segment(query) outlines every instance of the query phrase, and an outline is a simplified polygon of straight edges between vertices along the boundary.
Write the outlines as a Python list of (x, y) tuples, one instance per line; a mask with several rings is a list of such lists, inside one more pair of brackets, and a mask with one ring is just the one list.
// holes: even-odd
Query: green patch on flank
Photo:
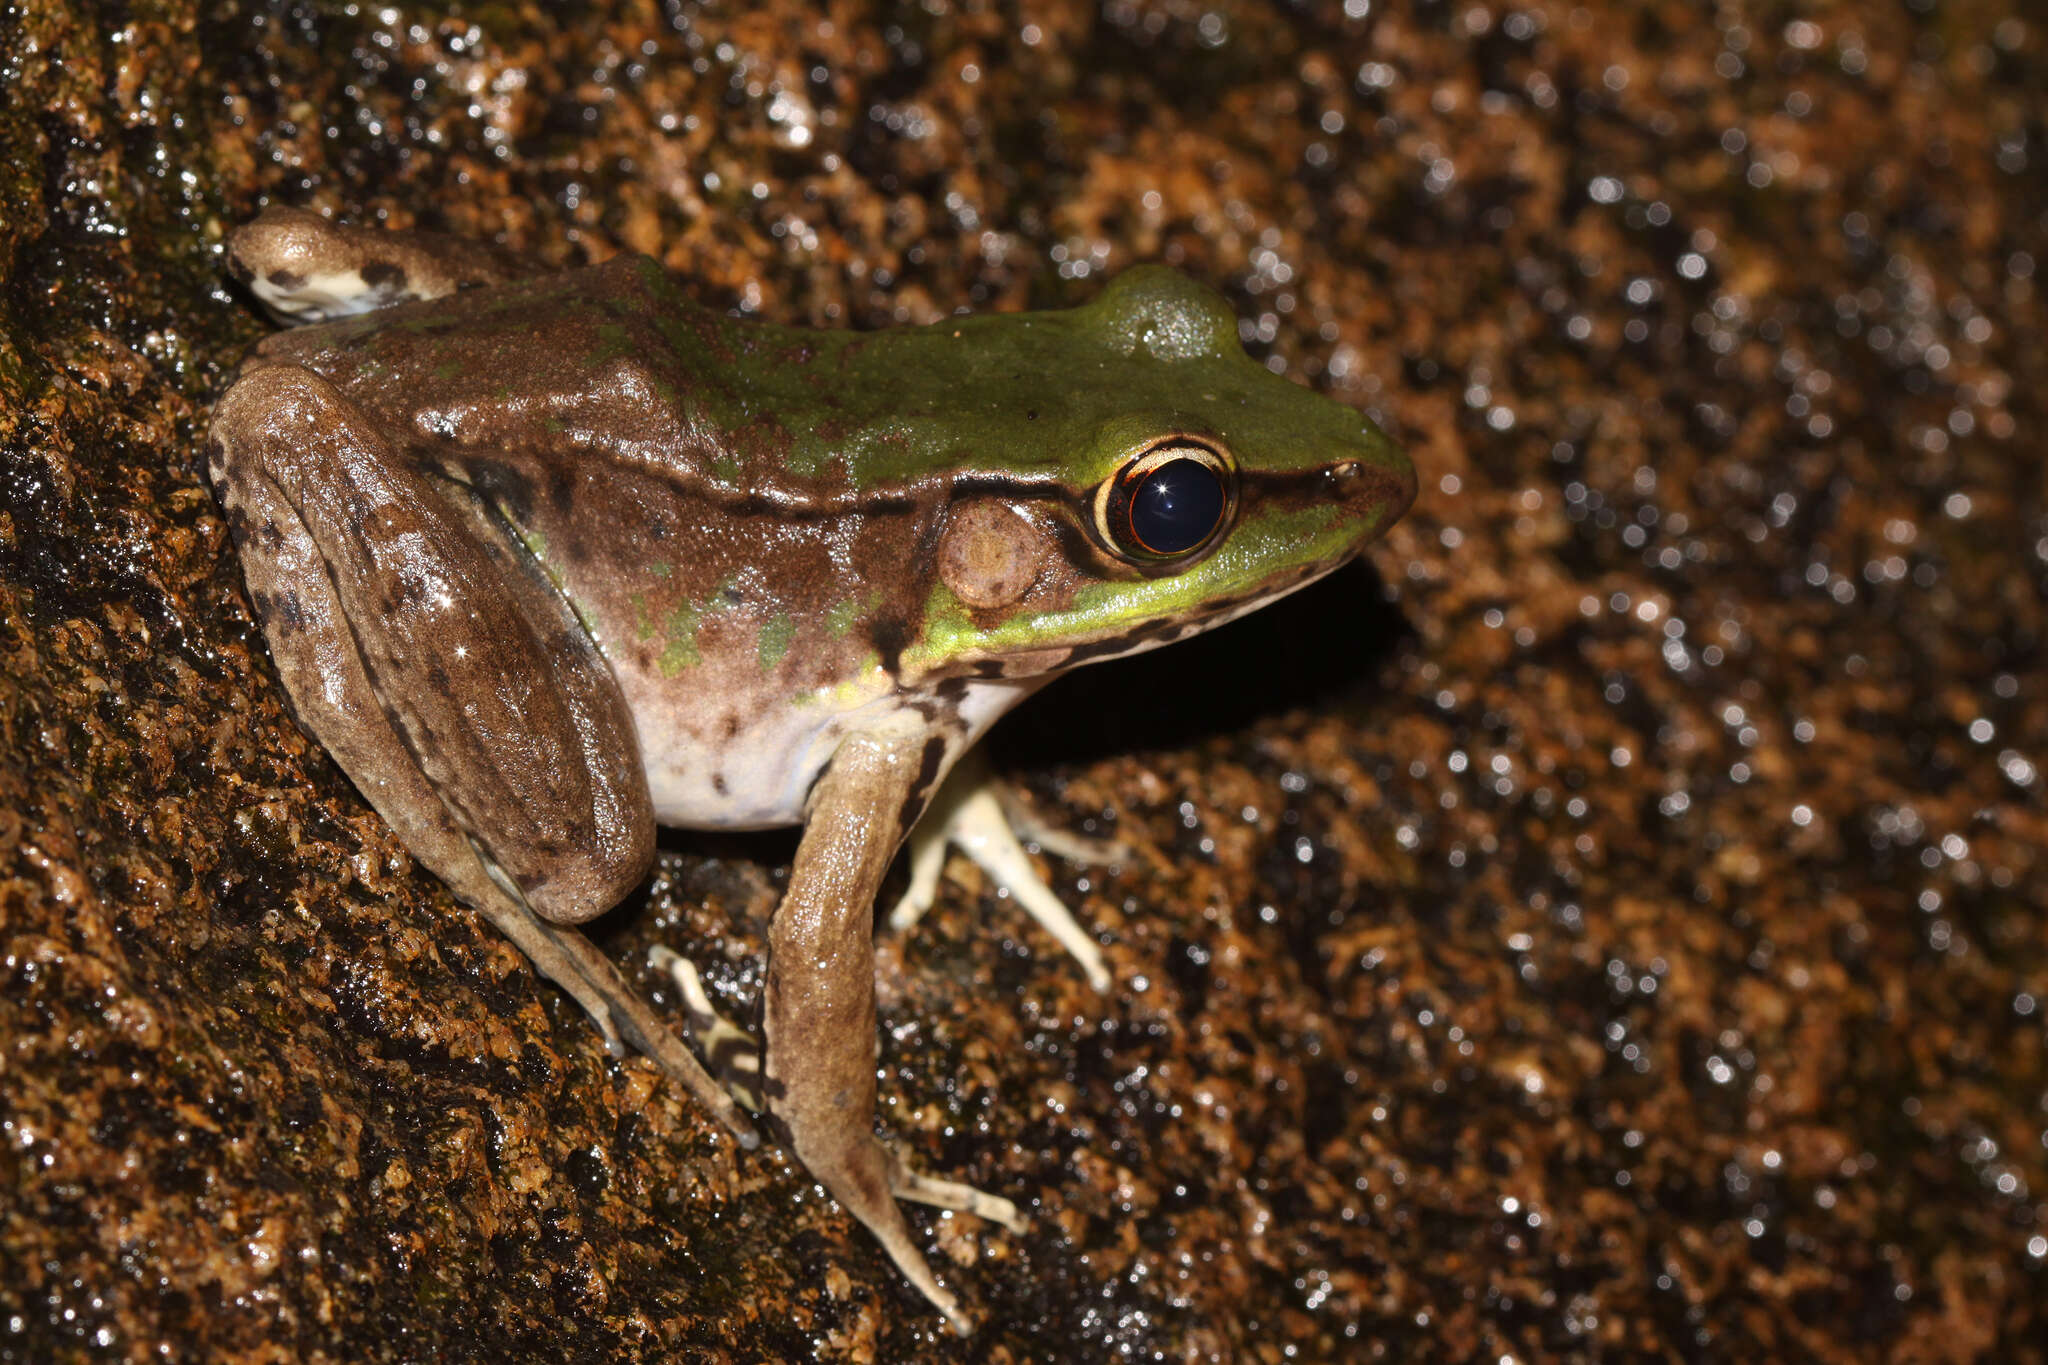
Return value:
[(843, 638), (865, 615), (870, 614), (879, 602), (880, 595), (878, 590), (871, 590), (864, 595), (850, 596), (833, 605), (827, 612), (824, 623), (830, 635), (835, 638)]
[(454, 379), (463, 373), (466, 367), (461, 360), (450, 359), (442, 362), (436, 366), (434, 372), (436, 379), (444, 382)]
[(617, 323), (604, 323), (597, 327), (598, 344), (586, 358), (586, 364), (593, 369), (601, 367), (612, 360), (633, 355), (635, 349), (630, 333), (624, 325)]
[(667, 645), (656, 663), (664, 677), (674, 677), (686, 668), (693, 667), (702, 662), (702, 656), (695, 639), (702, 613), (694, 603), (684, 603), (675, 608), (668, 620), (666, 629)]
[(726, 483), (739, 483), (745, 473), (745, 466), (737, 457), (729, 453), (721, 453), (714, 457), (711, 463), (711, 470), (715, 478)]
[(786, 613), (779, 613), (767, 621), (760, 629), (758, 647), (761, 668), (765, 671), (772, 669), (788, 653), (795, 631), (795, 623), (793, 617)]
[(672, 571), (670, 566), (665, 562), (659, 561), (652, 561), (648, 566), (648, 571), (659, 577), (669, 577)]

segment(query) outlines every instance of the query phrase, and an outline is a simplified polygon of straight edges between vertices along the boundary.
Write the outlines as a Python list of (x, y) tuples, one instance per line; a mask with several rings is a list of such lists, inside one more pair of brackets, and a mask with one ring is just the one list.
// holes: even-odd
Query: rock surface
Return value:
[[(1348, 1361), (1375, 1358), (2038, 1359), (2048, 1253), (2048, 669), (2048, 524), (2041, 464), (2048, 208), (2040, 107), (2048, 29), (2008, 4), (1221, 4), (810, 6), (69, 6), (26, 0), (0, 17), (0, 1360)], [(208, 406), (263, 323), (220, 271), (220, 236), (268, 200), (497, 238), (558, 264), (647, 250), (723, 304), (774, 319), (862, 326), (1081, 300), (1122, 265), (1162, 258), (1228, 291), (1258, 354), (1384, 420), (1423, 470), (1424, 500), (1366, 566), (1201, 642), (1068, 678), (1011, 721), (997, 752), (1048, 816), (1136, 850), (1113, 871), (1049, 865), (1116, 971), (1107, 999), (967, 870), (916, 936), (884, 952), (884, 1119), (926, 1162), (1030, 1205), (1029, 1235), (915, 1214), (936, 1261), (984, 1321), (957, 1341), (784, 1153), (741, 1154), (643, 1060), (611, 1063), (579, 1012), (426, 875), (287, 716), (199, 464)], [(746, 1008), (789, 840), (679, 835), (599, 939), (670, 1010), (641, 961), (657, 941), (698, 957), (729, 1007)]]

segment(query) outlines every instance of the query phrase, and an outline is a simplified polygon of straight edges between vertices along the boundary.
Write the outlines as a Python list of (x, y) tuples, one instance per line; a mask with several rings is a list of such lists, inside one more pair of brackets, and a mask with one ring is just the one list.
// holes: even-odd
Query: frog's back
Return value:
[(765, 500), (783, 508), (855, 506), (892, 490), (916, 497), (965, 476), (1085, 490), (1127, 454), (1120, 432), (1196, 431), (1247, 453), (1272, 440), (1305, 448), (1358, 439), (1361, 423), (1337, 404), (1302, 404), (1302, 392), (1244, 357), (1223, 300), (1169, 270), (1130, 271), (1089, 306), (1061, 311), (955, 317), (936, 324), (868, 332), (792, 328), (730, 318), (697, 303), (648, 257), (624, 254), (598, 266), (505, 283), (283, 333), (263, 343), (259, 355), (316, 369), (424, 454), (528, 460), (595, 454), (723, 501)]
[(549, 460), (556, 456), (599, 455), (687, 481), (719, 469), (736, 475), (723, 424), (706, 421), (706, 410), (731, 395), (715, 393), (729, 369), (731, 323), (680, 296), (646, 257), (622, 256), (597, 266), (536, 277), (276, 334), (258, 347), (258, 361), (300, 365), (329, 379), (391, 434), (423, 455), (460, 460), (466, 450), (481, 457)]

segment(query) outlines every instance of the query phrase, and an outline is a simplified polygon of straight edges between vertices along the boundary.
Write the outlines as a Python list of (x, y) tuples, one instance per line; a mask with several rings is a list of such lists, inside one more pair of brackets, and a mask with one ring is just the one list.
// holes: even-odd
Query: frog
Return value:
[[(1012, 1200), (922, 1171), (877, 1137), (876, 900), (901, 846), (910, 844), (911, 887), (889, 918), (901, 929), (929, 904), (947, 845), (965, 846), (1106, 986), (1099, 948), (1033, 868), (1011, 818), (963, 760), (998, 717), (1070, 669), (1170, 644), (1237, 618), (1344, 566), (1403, 513), (1417, 492), (1413, 464), (1368, 416), (1272, 371), (1244, 351), (1237, 315), (1219, 293), (1164, 265), (1125, 269), (1082, 305), (863, 330), (783, 326), (712, 307), (650, 257), (626, 250), (594, 264), (554, 270), (462, 236), (343, 225), (310, 210), (273, 206), (226, 237), (226, 268), (283, 325), (255, 346), (214, 408), (205, 462), (290, 710), (412, 854), (587, 1012), (614, 1058), (639, 1049), (750, 1151), (761, 1142), (756, 1113), (937, 1311), (963, 1334), (973, 1319), (928, 1266), (899, 1200), (967, 1213), (1021, 1234), (1028, 1224)], [(580, 929), (648, 878), (658, 824), (698, 829), (802, 828), (787, 886), (770, 917), (757, 1030), (718, 1017), (686, 959), (661, 949), (707, 1066)], [(1038, 830), (1041, 847), (1086, 855), (1085, 840)]]

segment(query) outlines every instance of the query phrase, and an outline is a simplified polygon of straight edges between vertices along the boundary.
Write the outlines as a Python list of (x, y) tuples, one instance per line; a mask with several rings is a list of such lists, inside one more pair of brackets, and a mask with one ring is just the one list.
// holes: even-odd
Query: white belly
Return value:
[[(729, 714), (706, 726), (703, 707), (676, 706), (673, 681), (658, 690), (667, 697), (636, 696), (649, 680), (620, 678), (633, 714), (657, 823), (688, 828), (754, 829), (801, 824), (810, 790), (845, 737), (903, 713), (939, 706), (930, 692), (897, 692), (889, 675), (876, 668), (862, 686), (837, 689), (835, 695), (816, 694), (802, 705), (772, 701), (737, 720)], [(933, 728), (950, 738), (941, 775), (1006, 711), (1036, 689), (1042, 679), (1019, 681), (972, 681), (958, 701), (947, 706), (958, 721)]]

